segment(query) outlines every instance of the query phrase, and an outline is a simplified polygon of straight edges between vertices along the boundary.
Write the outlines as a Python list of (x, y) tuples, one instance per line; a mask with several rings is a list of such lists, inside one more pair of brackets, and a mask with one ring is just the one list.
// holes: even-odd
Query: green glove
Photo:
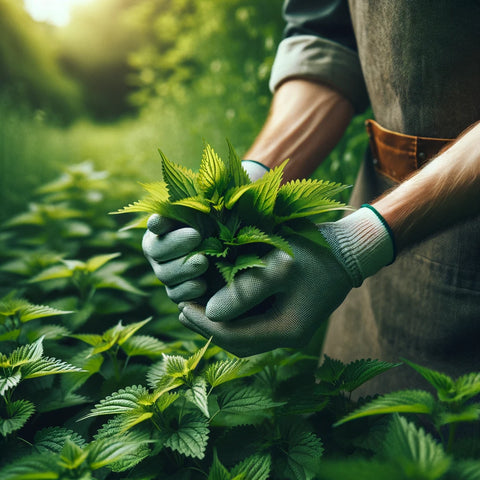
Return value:
[(148, 219), (147, 230), (143, 237), (142, 246), (145, 256), (151, 265), (156, 276), (166, 287), (167, 294), (175, 303), (196, 299), (205, 293), (207, 286), (204, 280), (199, 278), (208, 268), (208, 260), (204, 255), (198, 254), (186, 258), (191, 251), (199, 245), (202, 239), (198, 231), (192, 228), (179, 225), (166, 218), (159, 215), (153, 215)]
[[(323, 248), (301, 238), (290, 241), (294, 254), (293, 258), (281, 250), (275, 250), (263, 257), (267, 267), (252, 269), (238, 275), (232, 283), (219, 291), (210, 299), (205, 307), (189, 302), (182, 302), (179, 306), (181, 313), (179, 319), (183, 324), (206, 337), (212, 336), (215, 343), (239, 356), (248, 356), (279, 347), (299, 347), (307, 343), (316, 329), (341, 303), (352, 287), (359, 286), (366, 278), (394, 260), (394, 244), (388, 227), (380, 216), (368, 206), (339, 221), (321, 225), (320, 230), (332, 249)], [(252, 309), (260, 305), (261, 313), (252, 313)]]

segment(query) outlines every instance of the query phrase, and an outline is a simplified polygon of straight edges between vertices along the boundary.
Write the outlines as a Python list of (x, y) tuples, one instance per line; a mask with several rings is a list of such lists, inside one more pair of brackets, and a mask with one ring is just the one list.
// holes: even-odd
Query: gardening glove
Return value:
[(307, 343), (321, 323), (338, 307), (352, 287), (359, 287), (364, 279), (394, 260), (393, 237), (388, 226), (376, 211), (370, 206), (365, 206), (352, 214), (336, 222), (322, 224), (319, 229), (331, 249), (319, 246), (301, 237), (289, 241), (294, 254), (293, 258), (277, 248), (264, 257), (265, 267), (251, 269), (239, 274), (231, 284), (218, 291), (208, 302), (205, 307), (191, 302), (184, 302), (179, 305), (181, 312), (179, 319), (186, 326), (206, 337), (212, 337), (216, 344), (239, 356), (248, 356), (281, 347), (299, 347)]
[(266, 173), (271, 169), (259, 162), (252, 160), (242, 160), (242, 166), (247, 173), (251, 181), (253, 182), (261, 178)]
[[(177, 303), (197, 299), (206, 293), (207, 287), (205, 279), (199, 277), (208, 270), (208, 259), (203, 255), (197, 254), (187, 258), (190, 252), (200, 244), (202, 239), (199, 232), (194, 229), (178, 223), (154, 213), (148, 220), (147, 229), (142, 242), (142, 248), (147, 259), (151, 265), (156, 276), (166, 287), (166, 292), (170, 299)], [(256, 161), (246, 160), (241, 163), (252, 181), (261, 178), (269, 169)]]
[(142, 246), (145, 256), (151, 265), (156, 276), (166, 287), (167, 295), (176, 303), (195, 299), (201, 297), (206, 291), (207, 286), (205, 281), (199, 277), (208, 270), (208, 260), (204, 255), (196, 254), (187, 258), (189, 253), (201, 243), (202, 239), (200, 233), (195, 229), (179, 224), (159, 215), (155, 214), (149, 217), (146, 232), (143, 237)]

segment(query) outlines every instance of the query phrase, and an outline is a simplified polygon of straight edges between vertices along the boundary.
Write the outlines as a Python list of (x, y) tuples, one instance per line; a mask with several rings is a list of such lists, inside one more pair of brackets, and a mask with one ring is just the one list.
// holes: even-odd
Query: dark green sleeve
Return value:
[(348, 8), (348, 2), (340, 0), (287, 0), (284, 4), (283, 12), (286, 23), (283, 39), (279, 46), (273, 67), (270, 82), (270, 87), (273, 92), (279, 84), (290, 78), (305, 78), (324, 83), (336, 89), (352, 102), (356, 111), (360, 112), (365, 109), (369, 102), (357, 53), (357, 46)]

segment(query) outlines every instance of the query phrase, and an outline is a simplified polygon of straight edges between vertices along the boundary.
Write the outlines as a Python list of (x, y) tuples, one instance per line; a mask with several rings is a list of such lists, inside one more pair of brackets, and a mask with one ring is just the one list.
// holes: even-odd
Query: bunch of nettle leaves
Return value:
[(229, 159), (224, 163), (209, 145), (205, 146), (198, 174), (170, 161), (162, 154), (163, 181), (144, 185), (150, 196), (124, 208), (118, 213), (135, 212), (155, 213), (191, 226), (200, 232), (204, 240), (194, 253), (200, 253), (217, 258), (215, 264), (227, 284), (231, 282), (237, 272), (248, 268), (264, 266), (261, 256), (267, 248), (276, 247), (293, 256), (291, 248), (286, 238), (299, 235), (307, 238), (321, 245), (326, 245), (314, 222), (321, 213), (349, 208), (331, 197), (348, 187), (342, 184), (310, 179), (291, 181), (282, 185), (283, 172), (287, 161), (269, 171), (259, 180), (251, 182), (238, 157), (229, 142)]
[[(119, 230), (114, 217), (105, 214), (121, 202), (132, 181), (109, 178), (87, 163), (69, 167), (58, 180), (40, 188), (28, 210), (8, 220), (0, 232), (0, 476), (2, 480), (52, 479), (97, 480), (125, 479), (134, 480), (178, 479), (239, 480), (293, 479), (470, 480), (480, 480), (479, 402), (480, 373), (472, 372), (457, 379), (406, 361), (404, 366), (365, 358), (348, 364), (326, 357), (319, 367), (316, 352), (281, 349), (245, 359), (237, 358), (184, 328), (178, 321), (178, 311), (144, 261), (140, 246), (143, 229)], [(208, 147), (198, 177), (165, 161), (165, 181), (171, 185), (168, 198), (163, 187), (142, 205), (164, 214), (201, 228), (213, 247), (220, 261), (238, 262), (230, 253), (256, 244), (242, 243), (242, 228), (250, 237), (275, 239), (258, 245), (289, 247), (276, 236), (288, 238), (291, 230), (308, 233), (310, 227), (303, 214), (321, 209), (312, 200), (322, 198), (320, 182), (297, 182), (280, 186), (280, 170), (271, 172), (262, 182), (249, 183), (235, 157), (224, 167)], [(353, 399), (352, 392), (378, 374), (388, 375), (391, 368), (412, 368), (412, 374), (424, 376), (430, 391), (410, 389), (370, 398)], [(251, 208), (261, 222), (242, 224), (242, 210)], [(193, 210), (182, 205), (182, 200), (197, 205)], [(238, 219), (231, 225), (228, 219), (230, 213)], [(290, 194), (304, 190), (305, 198)], [(326, 207), (338, 207), (328, 199)]]

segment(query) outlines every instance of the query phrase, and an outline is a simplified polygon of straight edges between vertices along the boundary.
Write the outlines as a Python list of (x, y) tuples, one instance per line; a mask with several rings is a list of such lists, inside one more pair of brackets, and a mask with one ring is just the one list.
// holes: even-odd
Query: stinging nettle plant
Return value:
[(146, 198), (125, 207), (114, 213), (140, 212), (155, 213), (188, 225), (198, 230), (204, 239), (195, 253), (200, 253), (216, 258), (215, 265), (227, 284), (232, 281), (236, 273), (248, 268), (265, 266), (261, 257), (270, 247), (278, 248), (293, 256), (292, 248), (286, 239), (295, 235), (307, 238), (322, 246), (327, 246), (314, 223), (319, 221), (319, 215), (336, 210), (345, 210), (351, 208), (331, 197), (349, 187), (343, 184), (313, 179), (295, 180), (282, 184), (283, 172), (288, 160), (268, 172), (260, 179), (254, 182), (250, 180), (231, 144), (228, 141), (229, 153), (228, 161), (224, 162), (209, 145), (205, 145), (198, 173), (172, 162), (160, 151), (162, 161), (163, 181), (143, 185), (149, 194)]

